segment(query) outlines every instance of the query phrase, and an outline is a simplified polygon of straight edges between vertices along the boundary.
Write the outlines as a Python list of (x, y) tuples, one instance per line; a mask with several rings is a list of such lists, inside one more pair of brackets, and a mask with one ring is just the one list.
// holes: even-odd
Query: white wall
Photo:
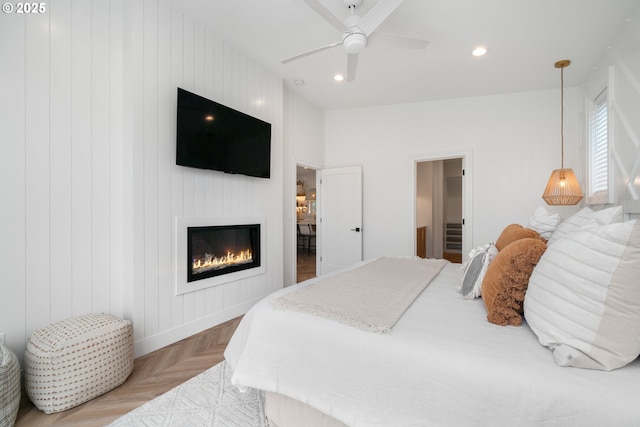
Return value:
[(433, 162), (419, 162), (416, 167), (416, 227), (421, 227), (425, 226), (430, 227), (432, 223), (433, 209), (433, 203), (432, 196), (433, 190), (432, 186), (433, 176)]
[(325, 133), (324, 126), (325, 120), (324, 111), (315, 106), (285, 87), (284, 92), (284, 205), (284, 231), (284, 285), (288, 286), (296, 283), (296, 251), (297, 245), (295, 201), (296, 189), (296, 164), (302, 164), (316, 168), (324, 168), (324, 143)]
[(433, 226), (433, 208), (434, 202), (433, 198), (435, 193), (433, 188), (434, 176), (434, 162), (418, 162), (416, 168), (416, 228), (423, 227), (427, 227), (426, 232), (426, 253), (427, 257), (433, 257), (434, 251)]
[(462, 216), (463, 203), (462, 198), (462, 183), (463, 179), (462, 174), (462, 159), (449, 159), (444, 161), (444, 218), (444, 223), (462, 223)]
[[(1, 198), (10, 202), (2, 208), (0, 332), (6, 332), (8, 345), (21, 355), (30, 332), (58, 320), (90, 312), (108, 312), (133, 320), (136, 355), (143, 354), (241, 314), (258, 299), (283, 285), (283, 219), (283, 91), (281, 78), (271, 73), (194, 19), (167, 0), (98, 0), (78, 2), (59, 0), (47, 3), (48, 14), (24, 16), (2, 14), (0, 25), (0, 56), (3, 62), (0, 136), (3, 142)], [(272, 176), (269, 180), (183, 168), (175, 165), (176, 85), (200, 94), (272, 123)], [(220, 216), (264, 215), (267, 223), (266, 274), (176, 297), (173, 278), (176, 216)]]
[[(610, 140), (614, 181), (615, 203), (629, 199), (636, 200), (640, 199), (640, 120), (640, 55), (640, 7), (625, 23), (618, 35), (596, 66), (584, 85), (584, 90), (587, 102), (590, 95), (596, 95), (610, 82), (608, 95), (611, 101), (611, 106), (609, 113)], [(613, 78), (609, 81), (610, 72)]]
[[(326, 167), (358, 164), (363, 166), (363, 243), (365, 259), (385, 255), (413, 255), (415, 226), (412, 190), (413, 158), (427, 158), (430, 153), (470, 149), (473, 154), (473, 247), (494, 241), (505, 226), (511, 223), (525, 224), (537, 206), (544, 204), (541, 195), (552, 170), (560, 166), (560, 111), (559, 90), (544, 91), (335, 111), (327, 112)], [(578, 142), (580, 134), (579, 93), (578, 88), (565, 88), (565, 165), (573, 167), (578, 176), (582, 178), (582, 163), (580, 159)], [(566, 208), (562, 213), (570, 212), (577, 208)]]

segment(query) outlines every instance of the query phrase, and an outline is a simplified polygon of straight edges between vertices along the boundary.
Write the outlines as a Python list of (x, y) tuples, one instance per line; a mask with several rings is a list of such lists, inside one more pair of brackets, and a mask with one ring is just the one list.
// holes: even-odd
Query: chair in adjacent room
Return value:
[(299, 229), (300, 233), (303, 237), (304, 240), (303, 245), (303, 249), (306, 248), (308, 252), (315, 251), (316, 247), (316, 235), (312, 225), (310, 224), (298, 224)]

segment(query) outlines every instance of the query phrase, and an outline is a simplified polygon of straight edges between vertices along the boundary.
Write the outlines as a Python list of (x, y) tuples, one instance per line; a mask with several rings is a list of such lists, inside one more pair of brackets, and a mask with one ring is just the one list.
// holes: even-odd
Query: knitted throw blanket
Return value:
[(422, 292), (448, 261), (428, 259), (383, 257), (362, 266), (311, 283), (274, 300), (273, 306), (278, 309), (300, 311), (329, 319), (370, 332), (388, 333), (405, 311)]

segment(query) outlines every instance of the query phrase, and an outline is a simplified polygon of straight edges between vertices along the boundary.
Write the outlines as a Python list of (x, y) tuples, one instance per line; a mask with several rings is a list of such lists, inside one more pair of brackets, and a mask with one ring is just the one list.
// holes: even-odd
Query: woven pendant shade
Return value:
[(557, 169), (552, 172), (542, 197), (548, 205), (575, 205), (583, 199), (583, 195), (577, 179), (572, 169), (570, 167), (565, 169)]
[(564, 110), (563, 95), (564, 91), (563, 74), (563, 69), (570, 64), (570, 60), (562, 60), (555, 63), (555, 67), (561, 69), (561, 160), (561, 169), (557, 169), (552, 172), (542, 197), (548, 205), (575, 205), (583, 199), (583, 195), (578, 181), (575, 174), (571, 168), (564, 168), (564, 129), (563, 122)]

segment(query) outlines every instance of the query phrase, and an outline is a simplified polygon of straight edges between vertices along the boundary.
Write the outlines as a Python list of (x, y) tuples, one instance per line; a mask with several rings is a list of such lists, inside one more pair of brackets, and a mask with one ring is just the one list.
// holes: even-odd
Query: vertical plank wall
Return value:
[(123, 2), (119, 0), (78, 2), (57, 0), (45, 3), (46, 11), (40, 14), (1, 14), (0, 19), (1, 94), (2, 186), (3, 214), (0, 253), (1, 264), (0, 331), (6, 333), (7, 344), (21, 356), (29, 334), (36, 329), (61, 319), (90, 312), (110, 312), (122, 316), (122, 230), (123, 218), (122, 165), (123, 45), (122, 30)]
[[(131, 172), (134, 185), (131, 189), (131, 241), (133, 257), (125, 258), (125, 270), (132, 272), (133, 303), (125, 301), (123, 310), (133, 318), (137, 354), (142, 354), (208, 327), (244, 313), (256, 300), (282, 286), (282, 114), (283, 106), (282, 81), (200, 22), (180, 11), (178, 3), (159, 0), (145, 0), (133, 3), (131, 17), (133, 25), (127, 27), (133, 41), (126, 51), (130, 68), (125, 68), (125, 92), (134, 106), (130, 128), (131, 141), (124, 144), (131, 147)], [(176, 87), (181, 87), (272, 123), (272, 176), (269, 180), (175, 166)], [(181, 216), (242, 216), (261, 215), (266, 216), (266, 274), (177, 296), (174, 285), (175, 218)]]
[[(0, 15), (0, 50), (2, 73), (1, 128), (3, 152), (1, 159), (3, 214), (0, 253), (1, 264), (0, 331), (6, 333), (7, 344), (21, 355), (28, 337), (35, 329), (65, 318), (90, 312), (108, 312), (133, 320), (137, 356), (243, 313), (259, 298), (282, 286), (282, 81), (197, 20), (184, 14), (169, 0), (93, 0), (89, 1), (49, 0), (45, 15)], [(183, 168), (175, 165), (175, 122), (177, 85), (272, 123), (272, 178), (268, 180)], [(176, 297), (173, 276), (175, 244), (174, 227), (176, 216), (266, 216), (266, 274)]]

